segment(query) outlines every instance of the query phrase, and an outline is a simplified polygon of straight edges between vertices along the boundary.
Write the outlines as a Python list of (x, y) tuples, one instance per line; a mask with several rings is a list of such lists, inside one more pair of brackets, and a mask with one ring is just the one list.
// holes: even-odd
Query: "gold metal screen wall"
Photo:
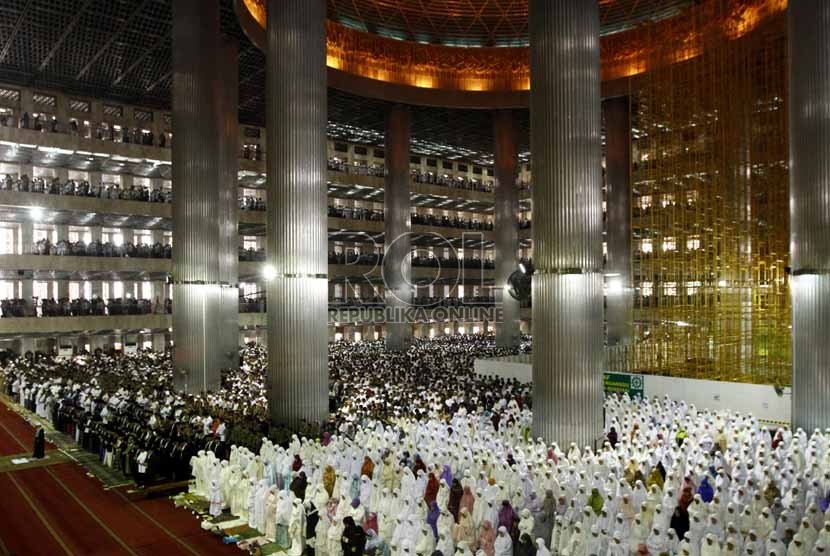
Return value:
[[(735, 0), (714, 0), (692, 7), (691, 17), (678, 18), (677, 36), (687, 37), (691, 20), (697, 40), (693, 43), (665, 44), (665, 30), (653, 36), (662, 42), (647, 49), (655, 59), (647, 64), (653, 69), (628, 81), (632, 115), (632, 216), (636, 330), (633, 347), (609, 354), (610, 369), (745, 382), (789, 384), (791, 379), (790, 310), (787, 273), (789, 220), (787, 157), (787, 66), (786, 15), (783, 11), (752, 23), (751, 29), (736, 38), (735, 11)], [(640, 31), (648, 36), (654, 30), (647, 25)]]

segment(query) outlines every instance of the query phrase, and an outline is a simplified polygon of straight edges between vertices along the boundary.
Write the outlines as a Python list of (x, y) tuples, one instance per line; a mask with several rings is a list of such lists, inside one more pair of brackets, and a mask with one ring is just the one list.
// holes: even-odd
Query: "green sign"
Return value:
[(618, 373), (604, 373), (604, 391), (607, 393), (627, 394), (631, 397), (637, 396), (644, 397), (644, 380), (642, 375), (638, 375)]

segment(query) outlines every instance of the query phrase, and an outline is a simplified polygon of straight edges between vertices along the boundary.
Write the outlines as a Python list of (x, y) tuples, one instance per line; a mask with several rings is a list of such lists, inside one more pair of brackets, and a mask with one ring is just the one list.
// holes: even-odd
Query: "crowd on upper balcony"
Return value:
[(436, 185), (460, 189), (484, 192), (493, 192), (493, 181), (486, 182), (476, 179), (463, 176), (451, 176), (447, 174), (438, 174), (434, 172), (426, 172), (418, 170), (412, 170), (411, 174), (413, 182), (432, 185)]
[(103, 123), (93, 127), (80, 123), (78, 119), (72, 118), (67, 122), (59, 121), (57, 117), (38, 113), (31, 115), (24, 111), (17, 121), (13, 115), (6, 113), (0, 114), (0, 127), (17, 127), (36, 131), (87, 136), (98, 140), (142, 145), (147, 146), (169, 147), (171, 138), (169, 133), (160, 133), (157, 138), (152, 131), (138, 127), (131, 128), (125, 125), (118, 125)]
[(58, 299), (50, 298), (28, 300), (19, 298), (0, 300), (0, 312), (3, 318), (18, 317), (31, 317), (35, 316), (48, 317), (142, 315), (158, 313), (171, 314), (172, 310), (172, 299), (154, 301), (132, 297), (109, 298), (106, 302), (102, 297), (94, 296), (90, 299), (83, 297), (72, 299), (66, 297)]
[[(413, 255), (410, 260), (412, 266), (423, 267), (451, 267), (460, 265), (464, 268), (479, 268), (490, 269), (495, 268), (495, 262), (489, 258), (482, 259), (476, 256), (460, 258), (437, 256), (427, 256)], [(329, 264), (370, 265), (378, 265), (383, 262), (383, 253), (362, 253), (352, 250), (347, 250), (343, 252), (330, 252), (328, 258)]]
[(92, 241), (87, 243), (81, 240), (74, 242), (63, 240), (53, 243), (47, 237), (36, 242), (31, 250), (31, 254), (38, 255), (69, 256), (117, 257), (138, 258), (172, 258), (172, 245), (158, 242), (151, 244), (135, 244), (128, 242), (119, 245), (109, 242)]
[(481, 230), (490, 231), (494, 229), (493, 223), (486, 221), (480, 221), (476, 219), (469, 219), (458, 217), (449, 217), (445, 215), (425, 214), (413, 213), (411, 215), (411, 223), (414, 225), (421, 225), (441, 227), (446, 227), (475, 230)]
[(266, 204), (265, 200), (257, 197), (249, 195), (246, 195), (239, 198), (239, 207), (241, 210), (254, 211), (266, 211)]
[[(445, 215), (423, 214), (412, 212), (410, 216), (412, 224), (417, 225), (475, 230), (482, 230), (489, 231), (493, 230), (493, 222), (457, 217), (450, 217)], [(384, 214), (382, 210), (358, 207), (328, 206), (328, 217), (370, 221), (384, 221)]]
[(264, 247), (258, 248), (247, 248), (240, 246), (238, 249), (238, 260), (248, 262), (265, 261), (266, 257), (266, 252)]
[(331, 171), (346, 173), (354, 175), (364, 175), (382, 177), (385, 175), (385, 168), (373, 165), (357, 164), (347, 162), (336, 158), (328, 159), (328, 170)]
[(384, 221), (384, 214), (382, 210), (359, 207), (329, 206), (328, 209), (328, 217), (358, 220), (380, 221)]
[[(482, 192), (493, 192), (493, 182), (462, 176), (454, 176), (432, 172), (416, 170), (411, 170), (411, 178), (415, 183), (419, 183)], [(380, 177), (386, 176), (385, 167), (373, 165), (351, 163), (337, 158), (328, 159), (328, 170), (356, 175), (362, 175)]]
[(103, 183), (93, 184), (86, 180), (69, 179), (63, 182), (57, 177), (48, 178), (38, 177), (31, 179), (25, 174), (18, 179), (6, 173), (5, 179), (0, 180), (0, 190), (5, 191), (27, 192), (66, 196), (125, 200), (158, 203), (172, 203), (172, 191), (161, 187), (149, 187), (141, 185), (135, 185), (124, 187), (114, 183)]

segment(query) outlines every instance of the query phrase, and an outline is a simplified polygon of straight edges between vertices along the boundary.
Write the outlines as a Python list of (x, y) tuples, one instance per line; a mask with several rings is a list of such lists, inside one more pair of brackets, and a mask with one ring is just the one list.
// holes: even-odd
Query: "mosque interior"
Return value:
[(415, 556), (622, 556), (626, 554), (801, 556), (830, 551), (830, 440), (830, 344), (830, 192), (830, 79), (830, 1), (815, 0), (1, 0), (0, 11), (0, 487), (0, 512), (15, 515), (0, 526), (0, 554), (211, 554), (229, 553)]

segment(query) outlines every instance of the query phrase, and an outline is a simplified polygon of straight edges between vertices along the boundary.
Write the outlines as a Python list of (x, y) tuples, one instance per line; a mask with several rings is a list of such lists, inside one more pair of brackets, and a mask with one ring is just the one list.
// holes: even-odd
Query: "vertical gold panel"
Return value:
[(678, 25), (674, 31), (679, 38), (695, 28), (697, 48), (686, 58), (667, 65), (664, 56), (676, 56), (674, 51), (650, 48), (649, 73), (627, 80), (632, 106), (632, 182), (633, 265), (635, 284), (635, 345), (627, 354), (610, 348), (610, 369), (628, 367), (638, 372), (733, 381), (790, 384), (790, 307), (788, 275), (788, 247), (787, 78), (786, 16), (780, 13), (758, 21), (744, 34), (734, 33), (731, 1), (714, 0), (691, 7), (682, 27), (670, 20), (659, 23), (663, 26)]

